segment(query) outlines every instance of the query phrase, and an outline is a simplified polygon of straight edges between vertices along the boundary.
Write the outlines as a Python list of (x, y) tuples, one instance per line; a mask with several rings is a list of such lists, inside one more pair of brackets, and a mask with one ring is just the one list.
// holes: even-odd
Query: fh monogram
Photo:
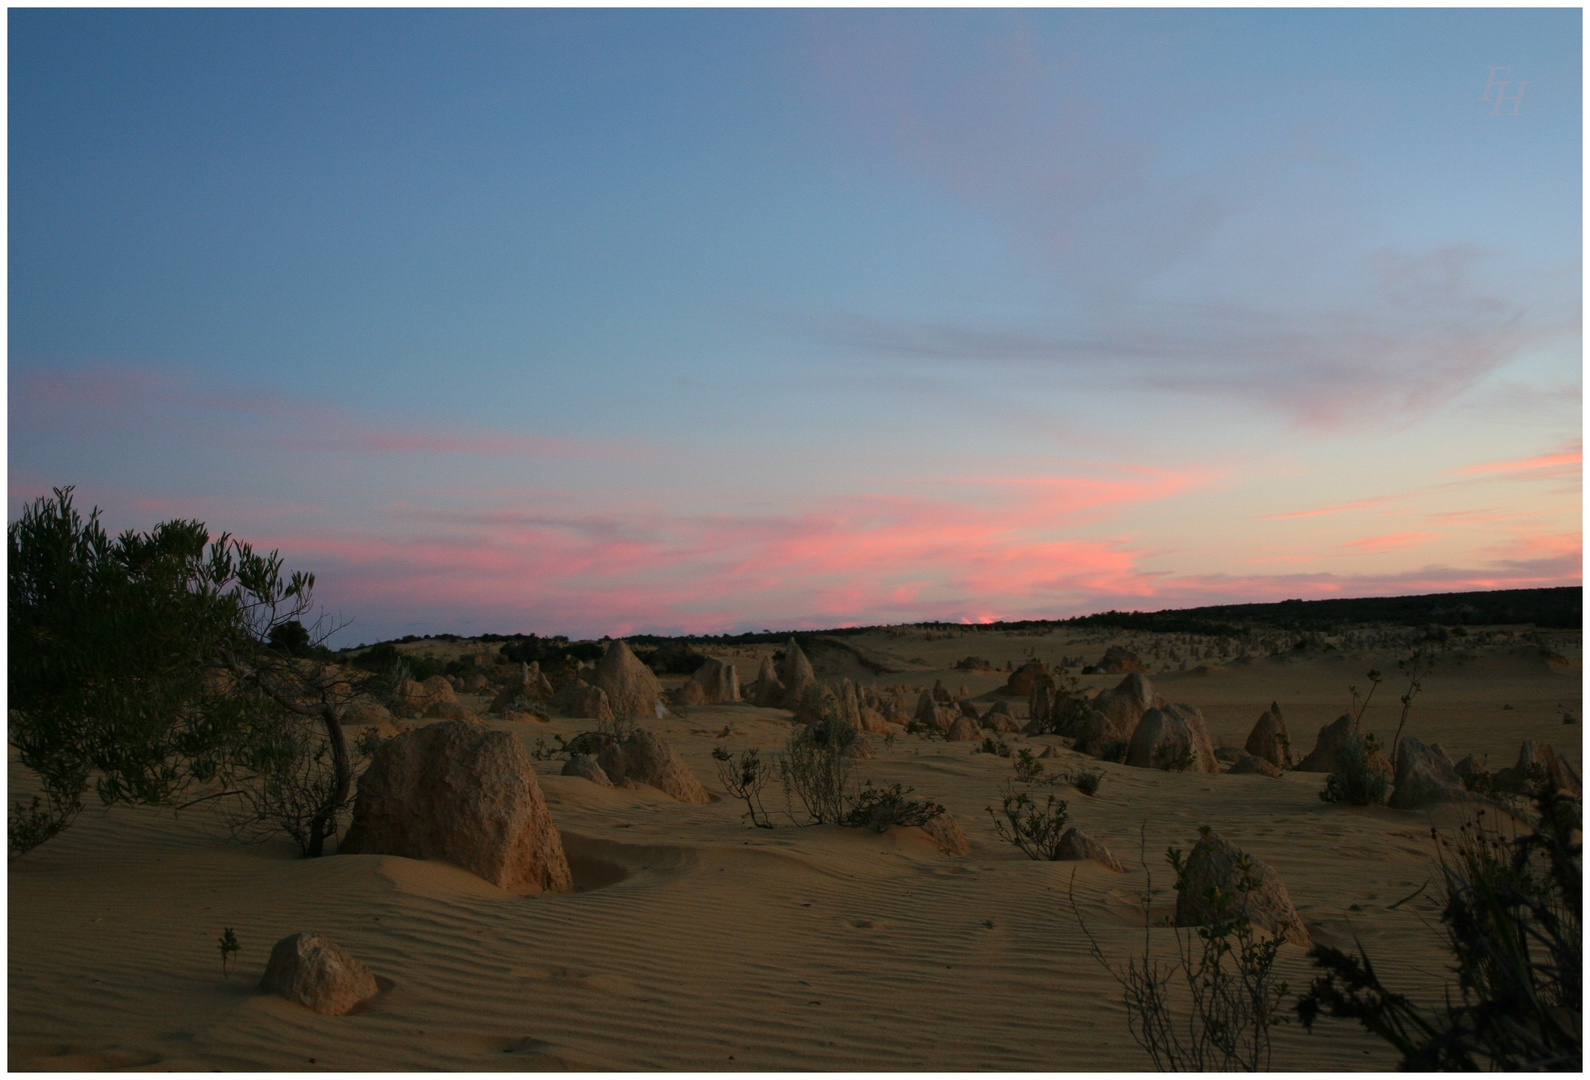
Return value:
[[(1497, 72), (1510, 73), (1510, 67), (1502, 66), (1491, 66), (1484, 94), (1480, 100), (1484, 102), (1494, 102), (1491, 115), (1517, 115), (1524, 90), (1528, 86), (1528, 81), (1517, 82), (1517, 92), (1510, 96), (1506, 94), (1507, 88), (1512, 85), (1511, 80), (1497, 80)], [(1509, 102), (1513, 105), (1510, 113), (1502, 113), (1502, 105)], [(1496, 93), (1495, 99), (1490, 96), (1494, 86)]]

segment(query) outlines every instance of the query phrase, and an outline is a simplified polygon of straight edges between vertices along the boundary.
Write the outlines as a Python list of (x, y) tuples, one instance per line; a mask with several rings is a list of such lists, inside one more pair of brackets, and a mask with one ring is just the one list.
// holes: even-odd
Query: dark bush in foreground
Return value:
[(895, 826), (921, 826), (944, 812), (945, 808), (940, 804), (906, 798), (914, 790), (896, 783), (887, 788), (874, 787), (869, 780), (859, 792), (851, 809), (841, 823), (848, 826), (869, 828), (880, 834)]
[(1495, 1069), (1580, 1072), (1582, 1068), (1582, 856), (1580, 803), (1552, 789), (1537, 798), (1540, 819), (1532, 833), (1512, 842), (1485, 827), (1482, 818), (1465, 827), (1441, 855), (1447, 900), (1442, 915), (1458, 978), (1458, 1001), (1430, 1014), (1383, 984), (1366, 953), (1354, 956), (1320, 945), (1308, 954), (1324, 972), (1296, 1006), (1304, 1025), (1311, 1029), (1321, 1016), (1355, 1019), (1399, 1051), (1402, 1069), (1418, 1071)]

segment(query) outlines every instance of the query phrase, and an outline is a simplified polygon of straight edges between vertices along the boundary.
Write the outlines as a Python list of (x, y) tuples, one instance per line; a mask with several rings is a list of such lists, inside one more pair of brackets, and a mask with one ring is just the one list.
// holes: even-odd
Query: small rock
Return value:
[(921, 826), (936, 842), (941, 852), (949, 856), (963, 856), (970, 853), (970, 846), (964, 833), (949, 813), (945, 812), (937, 815)]
[(1058, 845), (1058, 856), (1059, 860), (1082, 861), (1095, 861), (1113, 871), (1124, 873), (1124, 868), (1104, 845), (1093, 839), (1076, 827), (1070, 827), (1062, 836)]
[(298, 933), (280, 940), (273, 948), (267, 967), (259, 985), (262, 990), (272, 992), (323, 1015), (343, 1015), (377, 994), (378, 988), (375, 978), (368, 968), (325, 937), (309, 933)]
[(612, 782), (598, 762), (588, 754), (575, 753), (570, 755), (561, 771), (561, 775), (583, 777), (601, 786), (612, 787)]
[(1266, 759), (1251, 754), (1245, 756), (1232, 764), (1228, 770), (1228, 774), (1235, 775), (1252, 774), (1275, 778), (1281, 777), (1282, 771)]

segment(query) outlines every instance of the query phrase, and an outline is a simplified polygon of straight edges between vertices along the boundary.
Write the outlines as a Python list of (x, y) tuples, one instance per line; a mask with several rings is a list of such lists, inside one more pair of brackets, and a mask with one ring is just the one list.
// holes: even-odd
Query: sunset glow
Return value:
[[(1580, 13), (1576, 10), (1108, 11), (15, 10), (10, 13), (9, 512), (67, 483), (115, 530), (189, 516), (283, 553), (290, 567), (314, 570), (340, 646), (416, 632), (712, 632), (935, 620), (982, 621), (1229, 602), (1579, 584), (1582, 566)], [(1515, 115), (1479, 100), (1491, 64), (1529, 83)]]

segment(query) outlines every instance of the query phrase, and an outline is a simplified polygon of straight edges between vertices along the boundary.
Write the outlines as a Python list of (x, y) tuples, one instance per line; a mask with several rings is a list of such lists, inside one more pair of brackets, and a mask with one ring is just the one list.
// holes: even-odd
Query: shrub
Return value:
[(849, 799), (850, 772), (855, 756), (855, 729), (837, 716), (824, 725), (794, 725), (788, 738), (785, 751), (777, 762), (787, 805), (797, 799), (811, 823), (837, 823), (844, 817)]
[(720, 780), (732, 795), (746, 802), (753, 827), (774, 828), (761, 800), (761, 791), (771, 776), (771, 770), (767, 762), (761, 761), (758, 748), (746, 749), (735, 759), (723, 745), (717, 745), (712, 753)]
[(1007, 758), (1011, 757), (1012, 749), (1001, 736), (986, 736), (975, 753), (985, 753)]
[(226, 927), (218, 941), (218, 951), (220, 952), (224, 978), (229, 977), (230, 970), (233, 963), (235, 954), (240, 951), (240, 945), (232, 928)]
[(1177, 772), (1185, 772), (1193, 766), (1195, 758), (1192, 746), (1161, 745), (1154, 750), (1153, 763), (1156, 768)]
[(1320, 799), (1328, 803), (1345, 803), (1358, 806), (1384, 805), (1388, 797), (1390, 781), (1384, 772), (1371, 768), (1369, 755), (1373, 752), (1372, 736), (1364, 737), (1355, 732), (1349, 734), (1343, 745), (1341, 756), (1342, 770), (1328, 775), (1325, 786), (1319, 793)]
[(1042, 763), (1034, 756), (1030, 748), (1022, 748), (1017, 752), (1013, 762), (1016, 782), (1031, 784), (1051, 782)]
[[(1144, 940), (1142, 955), (1130, 958), (1123, 969), (1111, 963), (1083, 920), (1074, 895), (1075, 874), (1068, 894), (1075, 918), (1089, 941), (1091, 953), (1122, 988), (1130, 1033), (1160, 1071), (1268, 1071), (1271, 1059), (1271, 1030), (1288, 1019), (1280, 1007), (1288, 986), (1274, 975), (1274, 963), (1283, 939), (1269, 935), (1261, 939), (1246, 916), (1247, 896), (1258, 886), (1246, 859), (1238, 864), (1243, 873), (1235, 894), (1210, 893), (1214, 919), (1206, 926), (1176, 929), (1176, 957), (1166, 964), (1153, 957), (1150, 914), (1152, 875), (1148, 873), (1143, 896)], [(1171, 1007), (1171, 986), (1179, 979), (1187, 987), (1189, 1010), (1180, 1021)], [(1179, 851), (1172, 848), (1166, 857), (1176, 875), (1176, 890), (1186, 889), (1186, 868)]]
[(944, 812), (945, 808), (940, 804), (906, 798), (914, 790), (896, 783), (887, 788), (874, 788), (869, 780), (859, 792), (851, 809), (842, 822), (847, 826), (869, 828), (881, 834), (894, 825), (921, 826)]
[(1028, 793), (1016, 791), (1008, 782), (1004, 787), (1001, 813), (996, 813), (992, 807), (986, 808), (992, 819), (997, 833), (1002, 839), (1018, 847), (1033, 860), (1056, 861), (1059, 856), (1059, 841), (1065, 830), (1068, 814), (1066, 802), (1048, 794), (1045, 805), (1040, 808)]
[(1104, 775), (1097, 771), (1083, 769), (1073, 772), (1070, 776), (1070, 782), (1083, 794), (1091, 797), (1096, 794)]
[(1355, 1019), (1402, 1054), (1401, 1068), (1415, 1071), (1496, 1069), (1580, 1072), (1582, 1068), (1582, 856), (1580, 803), (1550, 788), (1537, 794), (1538, 821), (1530, 834), (1510, 842), (1478, 820), (1465, 827), (1440, 856), (1447, 900), (1441, 917), (1456, 967), (1458, 1000), (1430, 1014), (1382, 983), (1362, 948), (1357, 957), (1318, 945), (1308, 955), (1323, 972), (1295, 1008), (1310, 1031), (1321, 1016)]

